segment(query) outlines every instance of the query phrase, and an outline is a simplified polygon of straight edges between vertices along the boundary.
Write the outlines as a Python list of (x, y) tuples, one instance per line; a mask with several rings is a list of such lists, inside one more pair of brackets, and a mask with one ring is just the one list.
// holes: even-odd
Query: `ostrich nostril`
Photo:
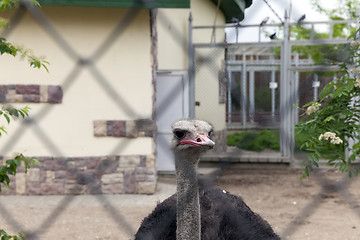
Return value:
[(197, 138), (197, 142), (201, 142), (201, 139), (199, 138)]

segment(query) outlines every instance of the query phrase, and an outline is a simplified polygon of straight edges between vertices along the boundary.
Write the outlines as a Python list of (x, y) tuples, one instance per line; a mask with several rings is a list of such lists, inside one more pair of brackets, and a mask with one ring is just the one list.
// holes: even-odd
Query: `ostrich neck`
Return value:
[(177, 225), (176, 240), (200, 240), (201, 238), (200, 213), (199, 196), (197, 179), (197, 175), (196, 171), (198, 162), (198, 157), (195, 158), (194, 155), (190, 159), (187, 157), (184, 158), (180, 153), (175, 154), (176, 179), (177, 185)]

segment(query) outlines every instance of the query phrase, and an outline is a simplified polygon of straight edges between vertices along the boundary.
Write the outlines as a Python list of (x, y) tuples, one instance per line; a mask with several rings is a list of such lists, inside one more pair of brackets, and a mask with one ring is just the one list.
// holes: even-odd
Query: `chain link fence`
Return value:
[[(38, 107), (34, 115), (20, 123), (8, 139), (1, 144), (0, 152), (3, 156), (10, 155), (9, 150), (21, 142), (24, 135), (30, 131), (34, 139), (42, 143), (50, 154), (55, 157), (40, 159), (42, 168), (36, 172), (30, 172), (27, 180), (35, 176), (44, 180), (53, 178), (58, 183), (52, 186), (26, 183), (26, 190), (22, 190), (14, 183), (25, 180), (25, 175), (20, 171), (18, 176), (11, 179), (13, 183), (10, 187), (9, 194), (19, 192), (30, 195), (41, 194), (42, 188), (52, 194), (69, 194), (55, 197), (27, 197), (27, 201), (14, 195), (0, 200), (0, 219), (6, 226), (16, 230), (25, 232), (25, 239), (44, 239), (45, 235), (55, 229), (65, 234), (55, 239), (66, 239), (70, 236), (80, 236), (75, 231), (81, 231), (87, 235), (89, 239), (123, 239), (131, 238), (139, 226), (139, 219), (145, 217), (136, 208), (144, 210), (142, 201), (156, 202), (168, 196), (118, 195), (105, 195), (109, 193), (150, 193), (155, 187), (157, 177), (154, 157), (148, 154), (132, 155), (128, 158), (118, 154), (132, 147), (131, 139), (127, 141), (121, 139), (102, 156), (68, 157), (54, 136), (42, 127), (43, 120), (52, 116), (54, 109), (58, 107), (51, 104), (45, 104)], [(195, 115), (210, 119), (215, 114), (212, 110), (212, 104), (222, 105), (222, 117), (229, 122), (259, 122), (279, 128), (281, 110), (278, 89), (274, 87), (274, 83), (279, 81), (278, 64), (272, 64), (269, 69), (264, 59), (249, 59), (256, 55), (269, 56), (269, 51), (261, 52), (265, 48), (239, 45), (245, 51), (250, 51), (247, 55), (229, 57), (234, 46), (223, 44), (193, 45), (196, 106), (202, 106), (203, 111)], [(70, 66), (67, 72), (62, 73), (61, 92), (48, 88), (47, 93), (50, 97), (53, 90), (57, 96), (73, 91), (84, 71), (93, 79), (101, 93), (113, 103), (112, 107), (128, 117), (124, 120), (109, 120), (97, 122), (92, 126), (97, 136), (126, 137), (130, 138), (136, 136), (153, 138), (155, 134), (153, 127), (156, 122), (155, 115), (150, 119), (142, 119), (143, 115), (134, 105), (126, 92), (117, 91), (118, 85), (114, 86), (113, 80), (102, 66), (102, 60), (107, 54), (111, 54), (115, 47), (129, 31), (130, 27), (139, 16), (144, 16), (144, 9), (134, 8), (125, 9), (111, 30), (104, 36), (95, 49), (89, 49), (86, 55), (79, 51), (62, 31), (54, 23), (55, 19), (46, 15), (41, 8), (34, 8), (25, 2), (13, 14), (10, 19), (10, 26), (1, 35), (6, 38), (11, 37), (17, 27), (30, 15), (52, 41), (51, 45), (67, 57)], [(347, 177), (338, 182), (328, 178), (322, 171), (314, 175), (320, 187), (319, 193), (314, 195), (303, 209), (293, 215), (292, 220), (286, 224), (280, 234), (285, 238), (291, 238), (305, 220), (311, 216), (322, 203), (322, 195), (337, 192), (353, 211), (360, 217), (356, 196), (349, 190), (351, 181)], [(245, 98), (239, 101), (239, 109), (250, 109), (243, 120), (240, 113), (236, 116), (229, 113), (231, 97), (231, 87), (235, 84), (229, 82), (228, 65), (230, 60), (239, 60), (241, 69), (234, 74), (235, 82), (240, 85), (243, 76), (258, 83), (257, 79), (266, 79), (253, 89), (243, 90), (249, 96), (256, 96), (258, 88), (265, 88), (273, 81), (273, 89), (266, 89), (266, 109), (271, 114), (261, 114), (251, 100), (248, 105), (240, 106)], [(204, 176), (203, 182), (212, 185), (230, 169), (236, 169), (236, 164), (228, 158), (223, 158), (212, 165), (221, 170)], [(187, 55), (186, 45), (188, 38), (179, 29), (172, 29), (168, 32), (178, 47)], [(7, 201), (13, 201), (27, 211), (34, 215), (33, 221), (27, 222), (22, 221), (21, 213), (10, 207)], [(156, 20), (158, 25), (168, 26), (168, 22), (173, 21), (163, 14), (159, 13)], [(248, 66), (251, 71), (244, 76), (244, 61), (263, 61), (261, 65)], [(62, 228), (64, 220), (82, 225), (76, 229)], [(158, 188), (175, 191), (172, 177), (169, 185), (159, 182)], [(217, 142), (222, 142), (222, 150), (226, 149), (226, 131), (223, 131)], [(157, 62), (152, 58), (152, 71), (156, 71)], [(106, 189), (105, 178), (114, 185)], [(134, 54), (141, 59), (141, 54), (134, 48)], [(108, 232), (107, 228), (118, 229), (118, 232)], [(49, 212), (43, 213), (39, 210), (43, 206)], [(121, 172), (117, 172), (121, 164), (125, 164)], [(73, 183), (66, 185), (60, 179)], [(92, 196), (74, 196), (86, 193)], [(14, 89), (9, 85), (6, 93)], [(150, 212), (153, 205), (144, 209)], [(157, 4), (145, 1), (144, 4)], [(82, 216), (89, 215), (88, 219), (76, 215)], [(261, 69), (261, 73), (256, 73), (257, 69)], [(115, 54), (121, 56), (122, 51)], [(90, 108), (86, 110), (98, 111)], [(115, 178), (104, 177), (110, 175)], [(134, 169), (133, 162), (137, 164)], [(110, 224), (104, 226), (103, 222)]]

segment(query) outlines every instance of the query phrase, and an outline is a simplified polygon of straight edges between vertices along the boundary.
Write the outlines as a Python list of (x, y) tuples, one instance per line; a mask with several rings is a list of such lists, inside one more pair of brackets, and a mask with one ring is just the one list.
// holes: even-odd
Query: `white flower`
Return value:
[(336, 136), (336, 134), (332, 132), (325, 132), (325, 133), (320, 135), (318, 139), (321, 140), (323, 139), (328, 140), (330, 137), (330, 139), (334, 139)]
[(321, 105), (320, 103), (315, 103), (313, 104), (307, 108), (306, 113), (308, 115), (310, 115), (315, 112), (318, 111)]
[(319, 141), (323, 139), (324, 137), (324, 135), (322, 133), (318, 138)]
[(360, 77), (356, 78), (354, 85), (356, 87), (360, 88), (360, 78), (358, 78)]
[(360, 42), (358, 41), (351, 41), (350, 46), (354, 48), (360, 45)]
[(326, 133), (322, 134), (318, 137), (319, 142), (320, 141), (324, 139), (325, 140), (329, 140), (330, 138), (330, 143), (333, 144), (339, 144), (343, 143), (343, 140), (340, 138), (336, 136), (336, 133), (330, 132), (324, 132)]
[(338, 137), (336, 137), (330, 141), (330, 143), (335, 144), (340, 144), (344, 142)]
[(354, 68), (349, 70), (350, 72), (351, 73), (355, 75), (356, 75), (360, 73), (360, 69)]
[(326, 132), (324, 133), (324, 137), (327, 141), (330, 137), (330, 139), (334, 139), (336, 137), (336, 133), (330, 132)]

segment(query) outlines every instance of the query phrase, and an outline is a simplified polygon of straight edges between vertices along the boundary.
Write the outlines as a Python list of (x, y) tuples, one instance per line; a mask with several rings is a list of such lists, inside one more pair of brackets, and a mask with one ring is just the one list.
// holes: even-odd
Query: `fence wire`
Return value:
[[(56, 28), (40, 8), (33, 8), (25, 3), (16, 11), (10, 20), (11, 27), (3, 33), (3, 36), (10, 36), (12, 32), (28, 12), (47, 33), (60, 49), (72, 59), (74, 67), (68, 72), (61, 85), (64, 92), (69, 91), (77, 80), (82, 70), (88, 69), (100, 88), (104, 89), (104, 94), (110, 97), (120, 110), (124, 112), (134, 119), (141, 114), (135, 111), (124, 96), (119, 95), (99, 67), (97, 67), (97, 62), (124, 33), (126, 29), (132, 22), (140, 10), (135, 8), (127, 10), (112, 31), (89, 57), (85, 58), (78, 53)], [(351, 181), (346, 177), (339, 183), (327, 178), (321, 171), (314, 175), (321, 189), (318, 194), (314, 195), (307, 205), (296, 214), (292, 221), (288, 223), (280, 234), (285, 238), (291, 237), (299, 228), (302, 222), (309, 218), (322, 203), (322, 195), (337, 192), (360, 219), (359, 200), (349, 189)], [(12, 137), (2, 145), (0, 152), (5, 152), (20, 141), (25, 132), (31, 129), (34, 133), (34, 137), (38, 138), (54, 155), (66, 157), (63, 151), (40, 125), (41, 120), (50, 114), (53, 107), (49, 105), (44, 105), (37, 114), (28, 119), (23, 121)], [(76, 167), (71, 173), (73, 178), (87, 186), (94, 187), (94, 197), (111, 220), (131, 238), (139, 226), (133, 226), (125, 215), (110, 200), (111, 196), (97, 194), (96, 187), (96, 180), (84, 176)], [(210, 75), (217, 76), (223, 69), (223, 61), (226, 52), (226, 48), (211, 48), (207, 49), (195, 49), (195, 74), (197, 79)], [(39, 226), (25, 233), (25, 238), (30, 240), (41, 239), (44, 233), (56, 227), (56, 223), (77, 197), (73, 195), (61, 196), (61, 200), (42, 222)], [(217, 166), (219, 170), (212, 174), (206, 175), (201, 178), (203, 185), (215, 185), (218, 178), (224, 174), (226, 170), (233, 167), (233, 163), (225, 161), (220, 161)], [(6, 223), (14, 229), (27, 229), (7, 208), (6, 202), (0, 202), (0, 208), (1, 218), (5, 219)], [(182, 35), (181, 30), (173, 29), (174, 38), (179, 46), (186, 52), (187, 36)], [(129, 142), (120, 141), (108, 155), (113, 155), (127, 147)], [(158, 23), (166, 25), (169, 20), (164, 14), (158, 13)], [(156, 109), (160, 115), (166, 105)], [(167, 101), (174, 101), (170, 96)], [(169, 96), (174, 95), (170, 91)], [(106, 171), (106, 167), (101, 171)], [(210, 78), (213, 80), (218, 78)]]
[[(25, 1), (16, 11), (10, 21), (11, 28), (3, 33), (4, 36), (9, 36), (25, 15), (27, 11), (47, 33), (61, 50), (68, 55), (74, 62), (74, 67), (67, 75), (61, 85), (64, 92), (68, 91), (74, 84), (77, 80), (80, 73), (83, 69), (87, 68), (96, 80), (100, 88), (104, 89), (104, 94), (107, 94), (119, 108), (133, 118), (139, 115), (130, 106), (124, 97), (115, 92), (113, 87), (110, 82), (96, 65), (96, 61), (103, 56), (120, 37), (135, 18), (140, 10), (136, 8), (129, 8), (112, 31), (92, 54), (88, 58), (84, 58), (70, 45), (42, 11), (40, 8), (35, 8)], [(26, 131), (33, 130), (34, 134), (47, 148), (51, 152), (56, 156), (61, 156), (66, 157), (62, 150), (42, 128), (39, 122), (51, 112), (53, 108), (51, 105), (44, 105), (37, 114), (28, 119), (24, 120), (13, 136), (2, 147), (0, 151), (4, 153), (8, 149), (15, 145), (20, 140)], [(41, 235), (50, 229), (56, 227), (56, 222), (77, 196), (73, 195), (67, 195), (62, 197), (61, 201), (43, 221), (40, 226), (25, 233), (25, 239), (42, 239)], [(101, 205), (103, 209), (113, 221), (117, 223), (120, 228), (130, 236), (134, 234), (137, 228), (133, 226), (128, 222), (126, 217), (109, 202), (107, 196), (96, 193), (95, 197)], [(1, 217), (14, 229), (27, 229), (6, 209), (6, 202), (0, 202), (0, 207)], [(128, 142), (120, 142), (108, 155), (113, 155), (118, 152), (127, 147)], [(77, 169), (71, 172), (73, 178), (78, 180), (82, 177)], [(82, 180), (84, 185), (88, 186), (94, 183), (94, 179), (85, 179)]]

